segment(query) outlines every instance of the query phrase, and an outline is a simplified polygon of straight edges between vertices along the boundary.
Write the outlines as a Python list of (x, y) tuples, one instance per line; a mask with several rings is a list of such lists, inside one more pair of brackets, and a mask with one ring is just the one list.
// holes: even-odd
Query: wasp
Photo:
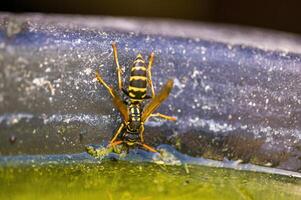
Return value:
[[(154, 148), (146, 144), (144, 140), (144, 123), (151, 117), (160, 117), (167, 120), (175, 121), (176, 117), (169, 116), (159, 113), (153, 113), (169, 95), (173, 87), (173, 80), (169, 79), (158, 94), (155, 94), (154, 86), (153, 86), (151, 70), (154, 59), (154, 53), (152, 52), (149, 57), (148, 64), (147, 66), (140, 52), (136, 57), (131, 67), (128, 87), (126, 89), (123, 85), (122, 75), (124, 72), (119, 64), (116, 44), (114, 41), (112, 44), (114, 59), (116, 66), (119, 92), (127, 98), (123, 100), (120, 95), (110, 86), (105, 82), (98, 72), (96, 72), (96, 78), (107, 90), (112, 98), (114, 106), (118, 109), (122, 117), (122, 121), (116, 131), (113, 135), (107, 147), (108, 148), (113, 148), (117, 145), (125, 145), (128, 147), (139, 146), (151, 152), (158, 153)], [(151, 95), (148, 94), (148, 89), (151, 89)], [(145, 106), (145, 103), (148, 99), (149, 101)]]

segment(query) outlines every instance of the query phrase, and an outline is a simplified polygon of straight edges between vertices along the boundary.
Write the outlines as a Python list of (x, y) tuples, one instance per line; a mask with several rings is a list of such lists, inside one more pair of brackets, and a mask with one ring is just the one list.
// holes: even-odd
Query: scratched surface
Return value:
[(169, 144), (183, 153), (191, 156), (222, 160), (224, 158), (300, 172), (301, 163), (301, 37), (288, 34), (230, 26), (177, 22), (114, 18), (69, 16), (27, 15), (15, 15), (3, 13), (0, 16), (0, 155), (70, 153), (76, 153), (84, 151), (84, 145), (93, 143), (97, 144), (108, 140), (120, 122), (118, 112), (114, 109), (107, 91), (95, 81), (94, 74), (97, 69), (111, 86), (117, 85), (110, 42), (117, 41), (120, 62), (128, 75), (129, 68), (137, 53), (142, 53), (146, 60), (152, 50), (156, 54), (153, 70), (153, 79), (155, 90), (159, 91), (162, 85), (169, 77), (175, 80), (174, 88), (168, 100), (163, 103), (158, 111), (178, 117), (177, 123), (151, 119), (146, 125), (145, 135), (147, 143), (156, 146), (160, 144)]

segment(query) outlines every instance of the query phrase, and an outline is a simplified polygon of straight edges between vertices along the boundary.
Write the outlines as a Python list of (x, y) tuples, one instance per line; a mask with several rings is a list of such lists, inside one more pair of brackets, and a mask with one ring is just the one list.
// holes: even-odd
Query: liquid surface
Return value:
[[(111, 154), (103, 158), (95, 159), (86, 153), (65, 155), (15, 156), (0, 157), (0, 199), (96, 199), (220, 199), (301, 199), (301, 180), (298, 173), (268, 168), (247, 164), (239, 164), (228, 161), (221, 162), (200, 158), (191, 158), (180, 154), (165, 146), (160, 147), (165, 150), (164, 162), (155, 158), (153, 154), (140, 150), (130, 151), (128, 155), (122, 158), (115, 154)], [(249, 171), (240, 171), (240, 169)]]
[(54, 164), (50, 164), (39, 166), (29, 165), (14, 167), (0, 167), (0, 199), (97, 199), (195, 199), (287, 199), (301, 199), (301, 180), (277, 175), (272, 175), (260, 173), (238, 171), (229, 169), (215, 168), (191, 165), (181, 166), (168, 166), (145, 163), (132, 163), (125, 161), (113, 161), (107, 160), (101, 163)]

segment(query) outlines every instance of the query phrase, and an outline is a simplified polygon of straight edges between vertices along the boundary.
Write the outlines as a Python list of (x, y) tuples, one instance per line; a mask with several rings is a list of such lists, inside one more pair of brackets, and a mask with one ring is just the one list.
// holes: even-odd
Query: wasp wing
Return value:
[(127, 121), (129, 120), (129, 116), (127, 107), (122, 100), (115, 90), (112, 87), (108, 86), (99, 74), (98, 72), (95, 73), (97, 80), (98, 80), (100, 84), (104, 85), (107, 90), (108, 90), (111, 95), (113, 99), (113, 102), (116, 108), (118, 109), (122, 116), (125, 121)]
[(160, 105), (168, 96), (173, 87), (173, 80), (169, 79), (167, 82), (163, 87), (159, 93), (152, 100), (149, 104), (147, 104), (142, 114), (141, 121), (143, 122), (147, 120), (147, 119)]
[(112, 91), (113, 96), (114, 94), (113, 98), (113, 102), (115, 106), (119, 111), (121, 114), (123, 118), (126, 122), (129, 121), (129, 116), (127, 107), (122, 100), (115, 90), (114, 91), (111, 87)]

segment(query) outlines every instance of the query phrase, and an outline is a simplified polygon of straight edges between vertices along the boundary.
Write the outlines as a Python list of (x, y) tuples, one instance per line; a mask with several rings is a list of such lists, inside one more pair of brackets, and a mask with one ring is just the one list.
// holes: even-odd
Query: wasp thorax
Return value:
[(129, 107), (129, 115), (130, 117), (129, 122), (127, 126), (127, 129), (131, 132), (136, 132), (140, 129), (141, 123), (141, 117), (140, 104), (131, 104)]

